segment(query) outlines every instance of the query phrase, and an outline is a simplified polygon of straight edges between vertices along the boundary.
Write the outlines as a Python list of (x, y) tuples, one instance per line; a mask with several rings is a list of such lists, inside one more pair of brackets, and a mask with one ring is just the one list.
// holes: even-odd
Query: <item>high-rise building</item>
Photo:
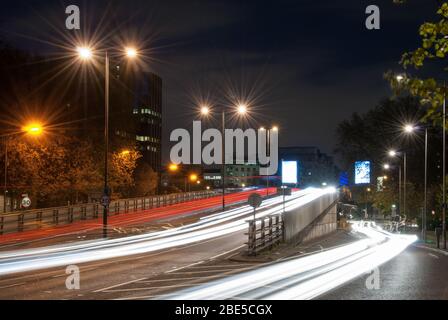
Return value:
[(162, 79), (154, 73), (146, 72), (141, 72), (134, 70), (127, 70), (117, 65), (113, 71), (115, 83), (110, 87), (114, 86), (116, 90), (113, 94), (116, 99), (111, 100), (111, 109), (112, 127), (118, 140), (125, 144), (134, 143), (142, 154), (143, 160), (148, 164), (156, 171), (161, 171), (162, 143), (162, 108), (163, 100)]

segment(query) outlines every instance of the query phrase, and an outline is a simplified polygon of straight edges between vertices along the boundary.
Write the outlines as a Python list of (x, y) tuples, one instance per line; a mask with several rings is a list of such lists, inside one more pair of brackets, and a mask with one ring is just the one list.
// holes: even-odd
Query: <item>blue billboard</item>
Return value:
[(371, 162), (369, 161), (358, 161), (356, 162), (355, 163), (355, 184), (370, 184), (371, 182)]

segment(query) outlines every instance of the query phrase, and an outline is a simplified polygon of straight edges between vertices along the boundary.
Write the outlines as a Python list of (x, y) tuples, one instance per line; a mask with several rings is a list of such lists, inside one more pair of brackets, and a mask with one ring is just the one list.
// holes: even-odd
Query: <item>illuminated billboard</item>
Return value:
[(355, 184), (370, 184), (371, 180), (371, 162), (369, 161), (358, 161), (356, 162), (355, 163)]
[(282, 161), (282, 183), (285, 184), (297, 184), (298, 182), (298, 165), (297, 161)]

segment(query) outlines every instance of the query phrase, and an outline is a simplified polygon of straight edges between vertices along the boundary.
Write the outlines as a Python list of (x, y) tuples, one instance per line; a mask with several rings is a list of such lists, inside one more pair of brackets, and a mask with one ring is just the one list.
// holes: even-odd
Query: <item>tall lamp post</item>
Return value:
[[(446, 88), (446, 82), (447, 81), (443, 80), (443, 98), (442, 115), (443, 137), (442, 135), (443, 144), (443, 148), (442, 153), (443, 157), (442, 162), (442, 204), (442, 226), (443, 240), (444, 244), (443, 248), (447, 250), (446, 227), (446, 209), (447, 205), (446, 200)], [(397, 75), (396, 78), (397, 82), (400, 83), (406, 79), (406, 75)], [(425, 193), (425, 200), (426, 198), (426, 191)]]
[[(225, 211), (225, 191), (226, 172), (225, 149), (226, 151), (225, 144), (226, 143), (225, 136), (225, 130), (226, 116), (225, 109), (226, 108), (222, 107), (221, 124), (222, 146), (222, 157), (221, 162), (222, 160), (221, 169), (222, 191), (222, 211)], [(246, 104), (239, 104), (236, 109), (238, 115), (245, 116), (248, 112)], [(201, 109), (202, 116), (208, 116), (210, 113), (210, 108), (207, 106), (203, 106)]]
[[(105, 97), (104, 116), (105, 114), (104, 131), (105, 148), (104, 157), (104, 186), (102, 203), (103, 207), (103, 237), (107, 239), (108, 233), (108, 228), (107, 230), (110, 199), (110, 189), (108, 184), (109, 176), (108, 164), (109, 162), (108, 156), (109, 148), (109, 113), (110, 105), (109, 107), (110, 97), (110, 67), (109, 54), (106, 49), (104, 58), (105, 64), (104, 63), (105, 83)], [(86, 47), (78, 47), (77, 50), (80, 59), (86, 61), (92, 59), (93, 55), (93, 49)], [(137, 50), (129, 47), (124, 49), (125, 55), (129, 58), (135, 58), (138, 54)]]
[(42, 125), (36, 123), (32, 123), (22, 128), (22, 131), (20, 132), (9, 134), (4, 136), (4, 144), (5, 148), (4, 161), (4, 206), (3, 210), (5, 214), (7, 210), (6, 200), (8, 193), (7, 182), (8, 184), (8, 164), (9, 158), (8, 160), (9, 146), (9, 138), (22, 134), (26, 134), (30, 136), (34, 136), (36, 137), (42, 135), (44, 131)]
[[(428, 126), (424, 126), (425, 130), (425, 137), (424, 139), (425, 147), (424, 164), (425, 162), (424, 175), (424, 207), (422, 219), (422, 236), (423, 240), (426, 240), (426, 231), (427, 209), (427, 187), (428, 165)], [(416, 125), (406, 125), (404, 128), (405, 133), (410, 134), (414, 133), (418, 128)]]
[[(404, 166), (403, 175), (403, 213), (406, 217), (406, 203), (407, 193), (406, 195), (407, 187), (406, 188), (407, 180), (407, 156), (406, 152), (403, 152), (403, 162)], [(389, 152), (389, 156), (392, 157), (398, 157), (399, 152), (392, 150), (390, 151)], [(401, 169), (400, 172), (401, 174)]]

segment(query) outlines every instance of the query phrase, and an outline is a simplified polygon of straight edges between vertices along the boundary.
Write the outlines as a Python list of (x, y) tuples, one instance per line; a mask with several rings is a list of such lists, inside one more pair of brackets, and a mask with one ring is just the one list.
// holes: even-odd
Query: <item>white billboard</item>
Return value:
[(298, 182), (298, 165), (297, 161), (282, 161), (282, 183), (285, 184), (297, 184)]

